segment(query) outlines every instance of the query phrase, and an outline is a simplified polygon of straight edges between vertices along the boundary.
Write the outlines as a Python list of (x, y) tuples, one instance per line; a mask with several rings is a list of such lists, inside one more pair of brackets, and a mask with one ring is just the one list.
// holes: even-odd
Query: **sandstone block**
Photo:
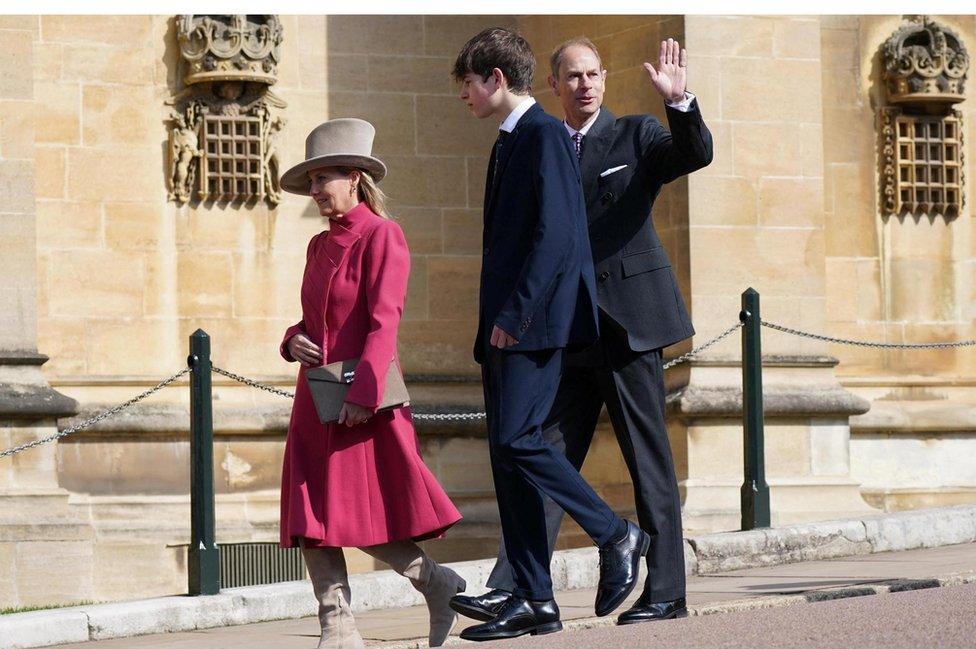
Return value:
[(6, 99), (31, 100), (33, 89), (33, 36), (30, 31), (18, 31), (10, 30), (4, 32), (4, 46), (0, 54), (0, 69), (4, 70), (4, 74), (0, 78), (0, 99)]
[(88, 15), (46, 15), (40, 17), (42, 37), (44, 41), (81, 44), (100, 43), (109, 43), (117, 45), (144, 45), (150, 40), (152, 25), (152, 17), (147, 15), (136, 16)]
[(62, 62), (63, 69), (62, 77), (73, 82), (136, 85), (153, 84), (155, 71), (148, 36), (143, 46), (82, 45), (70, 44), (63, 45)]
[(82, 97), (82, 130), (84, 143), (89, 146), (102, 146), (136, 144), (151, 145), (159, 140), (155, 128), (159, 120), (155, 112), (147, 109), (154, 104), (154, 89), (149, 85), (121, 93), (116, 87), (104, 86), (84, 86)]
[(82, 203), (57, 200), (38, 200), (36, 204), (37, 232), (37, 249), (54, 252), (69, 248), (100, 248), (103, 244), (103, 233), (102, 212), (99, 204), (86, 202)]
[(465, 181), (465, 168), (462, 157), (402, 156), (388, 156), (384, 159), (389, 169), (389, 175), (384, 181), (384, 189), (393, 200), (394, 211), (405, 206), (451, 207), (463, 207), (467, 199)]
[(430, 309), (430, 318), (434, 320), (448, 320), (459, 317), (477, 318), (478, 310), (478, 288), (480, 277), (480, 267), (476, 258), (466, 257), (445, 257), (428, 257), (428, 285)]
[(443, 211), (443, 248), (445, 254), (455, 254), (480, 255), (482, 251), (483, 210), (477, 209), (451, 209)]
[[(58, 147), (45, 147), (37, 146), (34, 152), (35, 164), (35, 175), (36, 197), (40, 199), (60, 199), (64, 197), (66, 169), (65, 149)], [(42, 201), (38, 200), (38, 211), (40, 211), (39, 205)]]
[(384, 93), (344, 93), (332, 92), (330, 96), (330, 118), (357, 117), (371, 122), (377, 130), (372, 151), (379, 156), (391, 155), (413, 155), (417, 149), (417, 142), (415, 136), (417, 113), (413, 96)]
[[(330, 92), (346, 92), (365, 93), (369, 88), (369, 70), (368, 62), (370, 57), (366, 54), (341, 54), (329, 52), (327, 60), (325, 82)], [(306, 75), (305, 68), (310, 67), (307, 63), (302, 66), (303, 79)]]
[(35, 189), (34, 164), (32, 160), (6, 160), (0, 159), (0, 193), (4, 198), (4, 203), (1, 209), (4, 213), (17, 214), (31, 214), (34, 210), (34, 195)]
[(37, 81), (35, 85), (35, 125), (36, 139), (38, 143), (71, 145), (80, 143), (80, 90), (76, 84), (66, 84), (55, 81)]
[(821, 56), (821, 25), (818, 17), (779, 17), (773, 18), (773, 35), (772, 52), (774, 57), (781, 58), (792, 58), (820, 60)]
[[(368, 75), (361, 80), (368, 81), (368, 90), (372, 92), (421, 94), (426, 95), (445, 95), (450, 97), (458, 106), (462, 105), (456, 98), (458, 87), (451, 75), (454, 58), (446, 56), (407, 56), (369, 55), (368, 60)], [(427, 116), (424, 111), (420, 109), (421, 123), (435, 120)]]
[(479, 120), (472, 116), (465, 106), (451, 96), (417, 96), (417, 144), (419, 153), (430, 155), (458, 155), (478, 153), (489, 155), (498, 133), (498, 125), (490, 120)]
[(418, 35), (423, 33), (424, 16), (337, 15), (327, 17), (328, 48), (330, 53), (363, 54), (423, 54), (424, 42)]
[(759, 224), (763, 226), (823, 227), (823, 205), (822, 182), (819, 178), (806, 179), (786, 178), (760, 178), (758, 185), (758, 208)]
[(0, 100), (0, 157), (8, 159), (19, 159), (30, 158), (34, 155), (35, 133), (35, 118), (36, 106), (35, 102), (24, 100)]

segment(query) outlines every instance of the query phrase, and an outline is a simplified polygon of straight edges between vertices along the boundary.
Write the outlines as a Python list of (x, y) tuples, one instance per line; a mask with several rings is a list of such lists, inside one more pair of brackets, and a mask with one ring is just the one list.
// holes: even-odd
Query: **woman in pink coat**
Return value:
[[(425, 597), (430, 611), (430, 646), (443, 644), (457, 617), (447, 604), (451, 596), (466, 589), (464, 581), (454, 572), (429, 559), (414, 541), (438, 537), (462, 518), (422, 459), (408, 406), (378, 412), (390, 363), (397, 363), (397, 332), (406, 294), (410, 256), (401, 228), (385, 214), (383, 193), (375, 184), (386, 174), (385, 164), (371, 155), (374, 127), (361, 119), (335, 119), (314, 128), (306, 141), (306, 160), (282, 174), (281, 185), (284, 190), (313, 197), (330, 228), (311, 238), (301, 292), (302, 320), (287, 330), (279, 350), (286, 360), (301, 363), (284, 455), (281, 496), (281, 546), (301, 547), (318, 601), (322, 632), (319, 649), (363, 646), (349, 607), (348, 580), (341, 547), (358, 547), (407, 577)], [(319, 422), (305, 376), (306, 368), (354, 358), (360, 359), (337, 424)]]

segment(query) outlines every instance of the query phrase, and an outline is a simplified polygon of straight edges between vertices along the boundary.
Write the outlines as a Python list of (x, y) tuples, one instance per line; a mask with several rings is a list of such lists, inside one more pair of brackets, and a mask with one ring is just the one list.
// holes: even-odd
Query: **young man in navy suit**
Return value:
[[(600, 580), (595, 606), (597, 615), (606, 615), (618, 606), (636, 585), (640, 558), (650, 545), (649, 536), (632, 523), (621, 519), (603, 502), (564, 455), (545, 440), (541, 430), (555, 398), (562, 370), (563, 349), (585, 348), (597, 339), (596, 289), (588, 238), (586, 210), (575, 149), (562, 123), (544, 112), (529, 94), (536, 60), (527, 42), (513, 31), (492, 27), (472, 38), (459, 53), (452, 73), (460, 85), (459, 97), (475, 116), (499, 121), (499, 135), (492, 152), (486, 181), (479, 323), (473, 356), (482, 366), (492, 467), (505, 545), (515, 586), (504, 606), (488, 622), (466, 629), (460, 637), (479, 641), (553, 632), (562, 629), (552, 590), (544, 502), (546, 495), (573, 517), (601, 549)], [(469, 596), (454, 597), (451, 605), (461, 613), (470, 613)]]
[[(542, 436), (566, 454), (573, 466), (582, 466), (604, 403), (633, 481), (638, 521), (651, 538), (646, 582), (640, 598), (617, 619), (621, 625), (687, 616), (680, 502), (665, 418), (665, 390), (661, 349), (695, 334), (668, 256), (655, 229), (652, 208), (662, 185), (705, 166), (712, 160), (713, 143), (695, 97), (685, 89), (687, 54), (673, 38), (661, 43), (658, 67), (645, 63), (649, 84), (665, 103), (669, 130), (650, 114), (615, 117), (603, 103), (607, 74), (595, 45), (586, 38), (576, 38), (559, 45), (552, 54), (549, 84), (565, 112), (564, 127), (579, 155), (595, 271), (601, 335), (597, 344), (579, 353), (567, 355), (559, 389)], [(468, 602), (473, 610), (485, 616), (501, 607), (515, 588), (504, 545), (487, 584), (493, 590)], [(550, 501), (545, 502), (550, 551), (554, 547), (563, 512)]]

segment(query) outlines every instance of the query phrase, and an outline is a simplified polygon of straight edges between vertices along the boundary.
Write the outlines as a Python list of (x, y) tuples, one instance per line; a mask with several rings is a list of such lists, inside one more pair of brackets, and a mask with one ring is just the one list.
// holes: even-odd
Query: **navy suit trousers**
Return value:
[(546, 523), (545, 496), (550, 498), (576, 521), (597, 545), (602, 545), (622, 535), (626, 529), (625, 524), (594, 491), (562, 452), (547, 442), (542, 433), (542, 427), (548, 416), (559, 386), (563, 354), (561, 349), (530, 352), (510, 352), (489, 347), (482, 367), (492, 468), (506, 553), (510, 561), (515, 595), (533, 600), (547, 600), (553, 597)]

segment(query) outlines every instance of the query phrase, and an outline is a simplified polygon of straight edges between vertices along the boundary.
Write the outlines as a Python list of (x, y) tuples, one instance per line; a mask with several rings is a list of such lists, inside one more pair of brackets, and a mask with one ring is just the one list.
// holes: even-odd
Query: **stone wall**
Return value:
[[(967, 163), (964, 213), (956, 218), (881, 218), (877, 108), (885, 102), (879, 51), (888, 37), (903, 24), (899, 17), (824, 17), (822, 33), (826, 242), (827, 322), (831, 335), (904, 344), (976, 339), (974, 300), (976, 288), (976, 240), (973, 236), (973, 176)], [(976, 465), (958, 460), (976, 453), (976, 355), (971, 347), (940, 350), (886, 350), (830, 345), (827, 352), (841, 360), (838, 373), (847, 387), (872, 401), (871, 411), (852, 420), (852, 468), (870, 502), (888, 510), (976, 500)], [(932, 16), (959, 34), (971, 56), (976, 43), (976, 20), (971, 16)], [(976, 106), (971, 98), (955, 105), (963, 113), (966, 160), (970, 160), (976, 129)], [(972, 97), (972, 64), (967, 87)]]

